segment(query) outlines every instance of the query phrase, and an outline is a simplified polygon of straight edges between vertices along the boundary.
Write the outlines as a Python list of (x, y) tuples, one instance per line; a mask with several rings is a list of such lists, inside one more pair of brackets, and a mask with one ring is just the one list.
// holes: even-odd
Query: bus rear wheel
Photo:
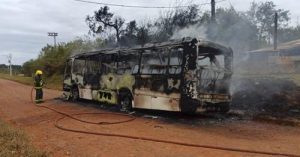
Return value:
[(79, 99), (79, 92), (77, 88), (72, 88), (71, 93), (72, 97), (71, 95), (71, 100), (74, 101), (80, 100)]
[(130, 96), (131, 95), (126, 94), (128, 95), (124, 95), (120, 96), (119, 107), (120, 107), (120, 111), (128, 112), (132, 110), (132, 100)]
[(225, 113), (229, 112), (230, 108), (230, 103), (220, 103), (219, 105), (218, 103), (219, 112), (224, 113)]
[(198, 105), (197, 101), (193, 100), (185, 99), (185, 101), (182, 101), (180, 106), (181, 112), (185, 114), (192, 115), (196, 113), (198, 106)]
[(230, 108), (230, 103), (225, 103), (225, 102), (223, 103), (215, 103), (217, 104), (211, 103), (206, 103), (207, 105), (205, 107), (206, 111), (209, 112), (214, 112), (225, 113), (229, 112)]

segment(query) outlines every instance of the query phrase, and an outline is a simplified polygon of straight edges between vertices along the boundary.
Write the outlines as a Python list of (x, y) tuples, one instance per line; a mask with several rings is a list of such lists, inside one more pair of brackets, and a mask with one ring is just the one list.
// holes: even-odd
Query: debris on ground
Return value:
[(232, 110), (239, 110), (244, 111), (246, 115), (251, 116), (264, 115), (268, 115), (280, 118), (289, 117), (291, 116), (300, 118), (299, 114), (300, 104), (300, 90), (294, 82), (290, 80), (285, 79), (265, 78), (242, 78), (236, 79), (232, 81), (233, 87), (233, 91)]

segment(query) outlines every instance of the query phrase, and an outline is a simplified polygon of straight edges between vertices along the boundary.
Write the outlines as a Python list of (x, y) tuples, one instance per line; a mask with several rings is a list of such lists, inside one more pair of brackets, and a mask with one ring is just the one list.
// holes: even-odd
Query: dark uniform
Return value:
[(36, 91), (36, 97), (35, 102), (37, 103), (41, 103), (43, 100), (43, 92), (42, 88), (43, 86), (43, 82), (41, 74), (37, 74), (39, 75), (35, 75), (34, 80), (34, 84)]

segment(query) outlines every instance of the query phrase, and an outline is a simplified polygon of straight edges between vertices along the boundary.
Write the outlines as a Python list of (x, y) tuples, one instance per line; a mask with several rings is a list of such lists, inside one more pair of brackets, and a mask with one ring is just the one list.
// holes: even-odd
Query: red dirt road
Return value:
[[(49, 155), (57, 157), (65, 156), (84, 157), (130, 156), (135, 157), (145, 156), (182, 157), (214, 157), (218, 156), (227, 157), (238, 157), (243, 156), (254, 157), (263, 155), (200, 148), (198, 148), (136, 140), (123, 138), (98, 136), (67, 132), (57, 129), (53, 124), (55, 120), (62, 116), (58, 114), (46, 109), (36, 107), (30, 100), (30, 92), (32, 87), (24, 85), (14, 82), (0, 79), (0, 118), (24, 130), (29, 136), (36, 147), (49, 152)], [(93, 125), (81, 123), (70, 119), (64, 119), (61, 124), (69, 128), (98, 132), (113, 133), (119, 133), (129, 135), (150, 137), (155, 138), (197, 144), (220, 146), (252, 150), (295, 154), (300, 155), (300, 127), (283, 126), (249, 121), (239, 121), (223, 124), (211, 124), (192, 126), (179, 123), (170, 123), (156, 119), (138, 118), (132, 122), (115, 125)], [(42, 104), (69, 113), (96, 112), (108, 112), (88, 106), (81, 105), (74, 103), (65, 102), (58, 100), (50, 100)], [(89, 120), (105, 120), (110, 121), (122, 118), (114, 115), (88, 115), (80, 117)], [(45, 89), (44, 94), (46, 99), (51, 99), (60, 96), (61, 91), (49, 90)]]

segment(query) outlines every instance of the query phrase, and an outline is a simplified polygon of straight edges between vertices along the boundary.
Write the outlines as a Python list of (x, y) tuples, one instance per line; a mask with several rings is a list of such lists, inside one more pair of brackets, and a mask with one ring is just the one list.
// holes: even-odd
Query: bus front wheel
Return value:
[(132, 107), (132, 101), (131, 96), (127, 94), (128, 95), (122, 95), (121, 94), (119, 103), (120, 109), (121, 111), (125, 111), (126, 112), (131, 111)]
[(79, 92), (77, 88), (72, 88), (71, 93), (72, 97), (71, 95), (71, 100), (74, 101), (80, 100), (79, 99)]

